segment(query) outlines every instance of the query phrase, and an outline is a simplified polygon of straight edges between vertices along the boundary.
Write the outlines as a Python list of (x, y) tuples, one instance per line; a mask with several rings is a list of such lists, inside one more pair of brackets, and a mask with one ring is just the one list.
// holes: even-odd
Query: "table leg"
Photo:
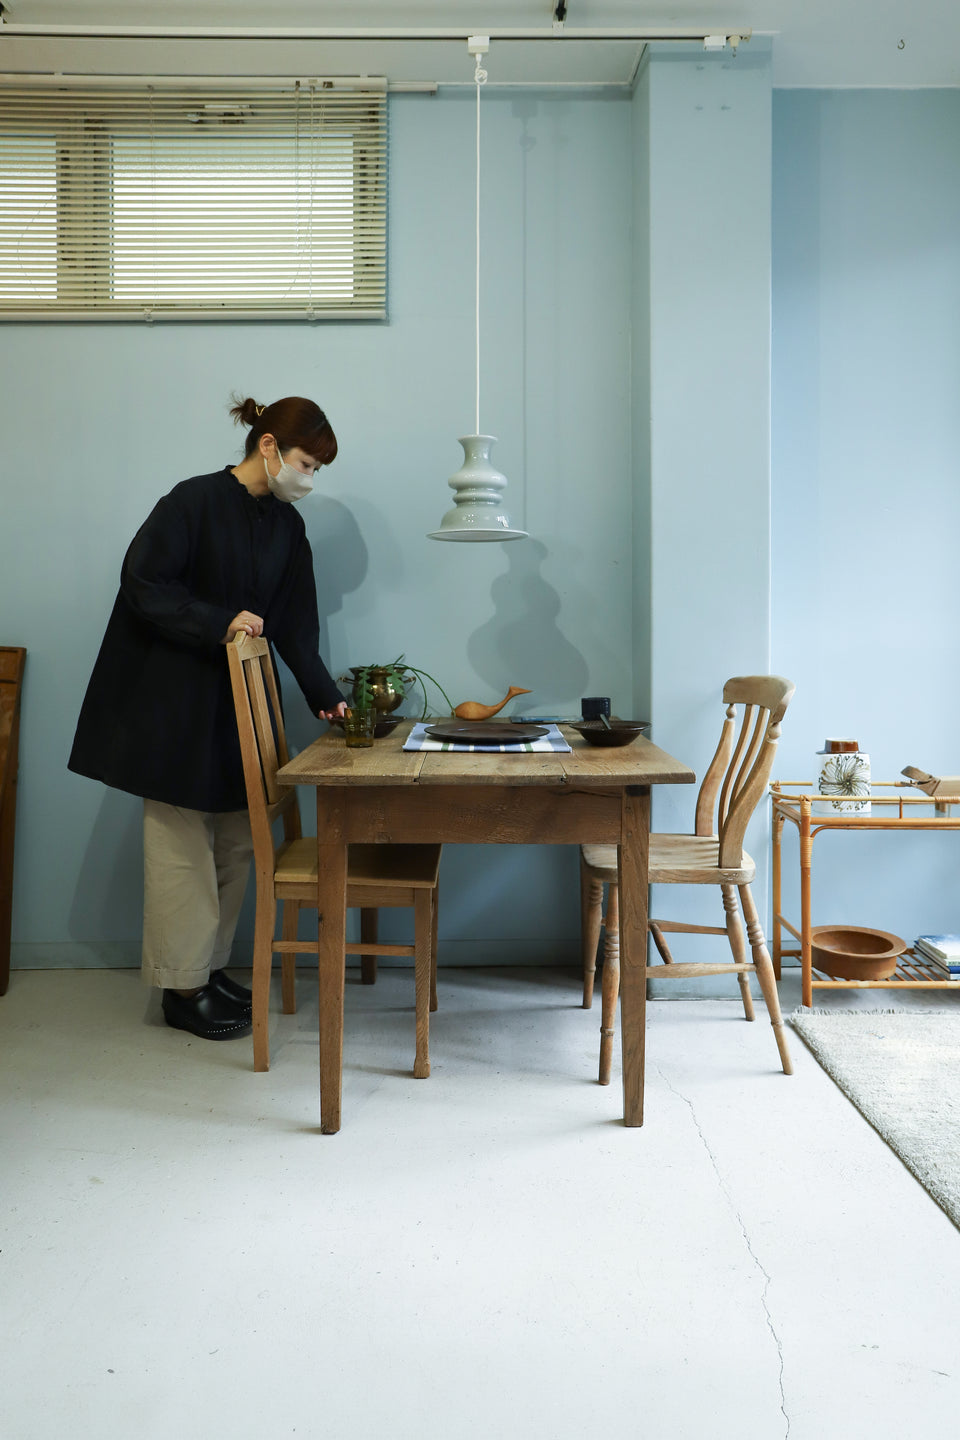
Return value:
[(318, 867), (319, 961), (319, 1028), (321, 1133), (336, 1134), (341, 1124), (343, 1022), (345, 971), (347, 864), (347, 846), (342, 837), (339, 812), (326, 800), (322, 789), (318, 789), (317, 800)]
[(643, 1122), (643, 1112), (648, 896), (648, 872), (650, 793), (648, 788), (633, 787), (623, 795), (621, 843), (618, 850), (620, 921), (620, 964), (621, 1032), (625, 1126), (640, 1126)]
[(429, 1021), (431, 1001), (433, 947), (432, 942), (433, 915), (432, 910), (433, 895), (429, 889), (418, 889), (415, 894), (415, 985), (416, 1047), (414, 1073), (415, 1078), (427, 1078), (430, 1074), (429, 1045)]
[(801, 820), (799, 831), (801, 927), (802, 1006), (812, 1008), (813, 998), (812, 973), (811, 903), (812, 841), (811, 831), (810, 802), (804, 796), (801, 800)]
[(781, 979), (782, 961), (782, 838), (784, 820), (782, 815), (774, 810), (772, 832), (772, 897), (773, 905), (772, 928), (772, 959), (776, 981)]

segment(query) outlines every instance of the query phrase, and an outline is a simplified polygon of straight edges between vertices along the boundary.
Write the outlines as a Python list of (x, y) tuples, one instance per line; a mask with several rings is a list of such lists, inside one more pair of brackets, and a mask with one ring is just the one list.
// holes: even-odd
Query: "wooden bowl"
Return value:
[(908, 948), (908, 943), (894, 934), (866, 927), (825, 925), (811, 928), (812, 948), (812, 964), (815, 969), (834, 978), (857, 980), (875, 980), (889, 978), (895, 973), (899, 956)]
[(600, 719), (577, 722), (571, 725), (591, 746), (623, 746), (631, 743), (649, 728), (649, 722), (638, 722), (611, 718), (609, 731)]

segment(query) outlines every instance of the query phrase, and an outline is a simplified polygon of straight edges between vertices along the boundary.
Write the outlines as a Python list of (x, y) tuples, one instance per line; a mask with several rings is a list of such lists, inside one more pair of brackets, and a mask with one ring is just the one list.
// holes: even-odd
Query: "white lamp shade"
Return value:
[(490, 461), (490, 450), (497, 438), (489, 435), (460, 436), (459, 442), (464, 449), (464, 462), (459, 471), (447, 481), (455, 493), (455, 505), (443, 516), (439, 530), (429, 533), (428, 539), (477, 542), (527, 538), (527, 532), (513, 528), (503, 505), (502, 493), (507, 484), (506, 478)]

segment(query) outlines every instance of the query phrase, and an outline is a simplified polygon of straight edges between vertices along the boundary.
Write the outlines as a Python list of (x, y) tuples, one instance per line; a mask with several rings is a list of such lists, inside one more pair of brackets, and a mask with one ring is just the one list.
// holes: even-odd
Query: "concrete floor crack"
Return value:
[(761, 1303), (767, 1328), (776, 1347), (778, 1359), (778, 1381), (780, 1408), (785, 1423), (784, 1440), (789, 1440), (791, 1426), (786, 1407), (784, 1384), (784, 1359), (782, 1343), (775, 1326), (768, 1302), (768, 1294), (772, 1279), (763, 1265), (753, 1247), (746, 1224), (719, 1166), (716, 1156), (705, 1135), (698, 1118), (692, 1101), (675, 1086), (661, 1068), (657, 1066), (657, 1072), (668, 1090), (687, 1106), (694, 1126), (713, 1169), (722, 1192), (741, 1232), (747, 1253), (762, 1279)]

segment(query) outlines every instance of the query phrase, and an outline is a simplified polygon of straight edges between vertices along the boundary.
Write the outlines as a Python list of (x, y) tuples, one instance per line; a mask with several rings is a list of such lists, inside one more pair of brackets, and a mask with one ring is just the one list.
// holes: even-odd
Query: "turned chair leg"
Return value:
[(602, 996), (601, 1038), (599, 1070), (599, 1084), (604, 1085), (610, 1084), (620, 974), (619, 919), (618, 885), (610, 882), (608, 889), (606, 912), (604, 919), (604, 956), (601, 980)]
[[(730, 884), (721, 885), (727, 935), (735, 963), (742, 964), (750, 963), (744, 929), (741, 921), (735, 885)], [(753, 1021), (755, 1017), (748, 973), (742, 971), (737, 974), (746, 1021)]]
[(770, 1017), (784, 1074), (791, 1075), (793, 1070), (780, 1008), (775, 976), (749, 884), (738, 887), (757, 976)]
[(582, 1008), (591, 1008), (593, 1001), (597, 952), (602, 921), (602, 907), (603, 887), (602, 882), (591, 876), (581, 856), (580, 877), (581, 915), (581, 946), (583, 985)]

